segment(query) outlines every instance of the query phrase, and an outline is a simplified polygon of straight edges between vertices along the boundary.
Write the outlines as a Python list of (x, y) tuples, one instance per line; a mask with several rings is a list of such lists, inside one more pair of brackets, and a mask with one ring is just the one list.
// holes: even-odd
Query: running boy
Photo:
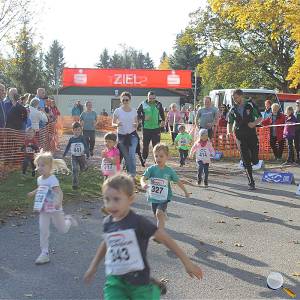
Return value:
[(75, 121), (72, 125), (73, 131), (74, 136), (70, 138), (63, 155), (63, 157), (65, 157), (70, 149), (71, 149), (71, 153), (72, 175), (72, 186), (73, 190), (74, 190), (78, 189), (79, 181), (78, 175), (80, 167), (80, 171), (84, 171), (87, 169), (87, 165), (85, 157), (85, 153), (88, 159), (89, 157), (89, 150), (85, 139), (82, 134), (82, 128), (80, 123)]
[(117, 135), (111, 132), (108, 132), (104, 137), (105, 144), (105, 148), (102, 152), (101, 155), (102, 159), (101, 168), (102, 173), (106, 178), (115, 174), (120, 171), (120, 153), (117, 147), (116, 148), (117, 140)]
[(188, 152), (190, 148), (192, 141), (193, 140), (191, 135), (186, 132), (186, 130), (185, 125), (180, 125), (178, 128), (179, 133), (176, 137), (175, 140), (175, 144), (177, 147), (179, 151), (180, 157), (180, 167), (184, 166), (185, 165), (185, 161), (188, 156)]
[(175, 242), (163, 229), (159, 229), (143, 216), (138, 215), (130, 209), (134, 199), (134, 182), (130, 176), (123, 174), (119, 174), (108, 178), (104, 183), (102, 188), (104, 197), (105, 205), (110, 215), (104, 219), (104, 238), (99, 247), (94, 258), (84, 276), (85, 283), (90, 283), (95, 275), (98, 265), (105, 256), (105, 262), (106, 282), (103, 289), (104, 293), (104, 299), (109, 300), (123, 299), (142, 300), (153, 300), (160, 299), (160, 294), (159, 287), (150, 280), (150, 268), (146, 258), (147, 250), (149, 239), (153, 236), (176, 254), (183, 264), (187, 273), (192, 277), (202, 279), (203, 274), (201, 268), (192, 262)]
[(24, 151), (24, 159), (22, 165), (22, 174), (25, 175), (29, 164), (31, 165), (32, 171), (31, 173), (33, 178), (35, 175), (34, 155), (39, 150), (38, 143), (35, 137), (35, 133), (34, 129), (30, 128), (26, 129), (26, 134), (24, 144), (21, 148), (21, 151)]
[(190, 153), (190, 158), (192, 159), (194, 155), (195, 151), (196, 153), (196, 161), (198, 165), (198, 185), (201, 185), (202, 181), (202, 178), (203, 170), (205, 175), (204, 181), (204, 185), (207, 189), (208, 185), (209, 164), (211, 160), (211, 157), (215, 155), (215, 151), (211, 143), (208, 138), (208, 133), (207, 129), (200, 129), (199, 133), (199, 137), (192, 147)]
[[(168, 203), (172, 198), (172, 192), (170, 182), (172, 181), (178, 184), (178, 185), (184, 192), (187, 199), (189, 196), (189, 194), (181, 181), (174, 170), (166, 165), (169, 155), (169, 149), (167, 145), (163, 144), (157, 144), (153, 150), (153, 154), (156, 164), (151, 166), (147, 168), (140, 180), (142, 189), (148, 190), (147, 197), (148, 202), (152, 202), (152, 209), (157, 221), (158, 228), (162, 229), (165, 227), (166, 211)], [(150, 183), (149, 185), (145, 182), (149, 179)]]

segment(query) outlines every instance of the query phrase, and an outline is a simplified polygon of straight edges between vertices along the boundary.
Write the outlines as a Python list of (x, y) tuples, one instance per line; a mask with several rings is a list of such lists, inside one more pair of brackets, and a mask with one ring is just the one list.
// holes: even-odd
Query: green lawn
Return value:
[[(0, 182), (0, 216), (11, 215), (18, 215), (20, 211), (29, 210), (33, 207), (33, 199), (27, 198), (27, 193), (35, 189), (36, 187), (36, 178), (32, 178), (29, 171), (25, 178), (21, 176), (20, 171), (10, 172), (8, 177)], [(101, 193), (101, 189), (103, 178), (100, 174), (100, 171), (93, 167), (91, 167), (85, 172), (80, 174), (80, 188), (76, 191), (72, 191), (72, 175), (59, 175), (57, 176), (64, 194), (64, 202), (72, 200), (78, 201), (83, 199), (100, 197)]]
[(178, 157), (179, 155), (178, 149), (175, 149), (175, 147), (176, 146), (172, 145), (172, 141), (171, 134), (169, 133), (161, 133), (161, 142), (167, 144), (169, 148), (169, 150), (170, 154), (169, 152), (170, 157)]

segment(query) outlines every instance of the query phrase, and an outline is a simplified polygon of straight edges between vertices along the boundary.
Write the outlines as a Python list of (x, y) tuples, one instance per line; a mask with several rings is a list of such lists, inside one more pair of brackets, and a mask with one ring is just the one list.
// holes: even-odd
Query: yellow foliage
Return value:
[(272, 39), (277, 40), (283, 31), (288, 30), (292, 33), (290, 34), (297, 44), (294, 63), (290, 69), (287, 80), (292, 80), (291, 87), (297, 87), (300, 83), (300, 4), (300, 0), (251, 0), (247, 1), (233, 0), (208, 0), (214, 12), (225, 18), (234, 21), (236, 27), (243, 30), (254, 29), (263, 24), (263, 25), (272, 30)]
[(170, 70), (171, 68), (169, 63), (169, 59), (166, 55), (164, 59), (163, 59), (158, 67), (159, 70)]

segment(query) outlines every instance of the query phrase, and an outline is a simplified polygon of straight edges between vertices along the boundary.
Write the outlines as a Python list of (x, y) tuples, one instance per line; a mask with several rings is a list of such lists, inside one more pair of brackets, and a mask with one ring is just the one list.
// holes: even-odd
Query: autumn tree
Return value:
[(169, 61), (169, 58), (166, 52), (164, 51), (160, 60), (160, 63), (158, 67), (159, 70), (167, 70), (171, 69)]
[(281, 81), (280, 88), (285, 91), (289, 91), (289, 85), (296, 88), (300, 81), (300, 51), (299, 47), (300, 43), (300, 18), (299, 14), (300, 8), (300, 2), (297, 0), (267, 0), (263, 1), (257, 0), (242, 1), (232, 0), (228, 1), (222, 0), (208, 0), (214, 13), (220, 18), (231, 24), (233, 31), (241, 32), (241, 36), (236, 40), (242, 48), (244, 42), (247, 46), (246, 40), (249, 36), (257, 38), (258, 46), (265, 46), (256, 48), (262, 52), (258, 56), (256, 51), (251, 53), (252, 48), (243, 47), (246, 52), (253, 56), (254, 62), (256, 62), (268, 76), (272, 77), (277, 84)]

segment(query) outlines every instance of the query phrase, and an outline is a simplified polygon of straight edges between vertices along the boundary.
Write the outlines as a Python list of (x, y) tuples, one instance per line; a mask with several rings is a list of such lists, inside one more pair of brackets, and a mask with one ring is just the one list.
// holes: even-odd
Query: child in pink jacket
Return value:
[(203, 171), (205, 176), (204, 179), (204, 185), (207, 189), (208, 185), (209, 164), (211, 160), (211, 157), (215, 155), (215, 151), (211, 143), (208, 138), (208, 133), (207, 129), (201, 129), (199, 132), (199, 138), (194, 144), (191, 149), (189, 157), (193, 158), (195, 151), (196, 153), (196, 160), (198, 167), (198, 185), (201, 185), (202, 181), (202, 177)]

